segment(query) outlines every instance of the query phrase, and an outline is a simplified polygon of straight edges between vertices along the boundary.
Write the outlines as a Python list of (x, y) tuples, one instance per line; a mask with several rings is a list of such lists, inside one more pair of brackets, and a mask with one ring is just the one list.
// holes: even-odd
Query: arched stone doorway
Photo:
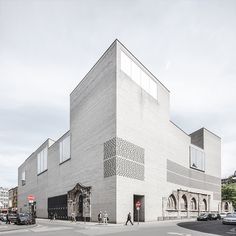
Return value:
[(71, 218), (73, 212), (75, 215), (77, 220), (82, 221), (90, 221), (91, 217), (91, 205), (90, 201), (91, 195), (91, 187), (87, 187), (82, 185), (78, 183), (72, 190), (68, 192), (67, 197), (68, 195), (68, 217)]
[(206, 199), (203, 199), (203, 211), (207, 211), (207, 203)]

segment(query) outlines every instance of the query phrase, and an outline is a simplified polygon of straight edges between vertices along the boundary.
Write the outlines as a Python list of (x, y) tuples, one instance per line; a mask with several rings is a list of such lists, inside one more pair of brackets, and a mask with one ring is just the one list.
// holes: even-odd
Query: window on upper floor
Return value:
[(137, 84), (150, 95), (154, 98), (157, 99), (157, 83), (133, 61), (123, 52), (121, 50), (121, 70), (126, 74)]
[(190, 147), (190, 167), (198, 170), (205, 171), (205, 155), (204, 150), (201, 149), (197, 147), (191, 146)]
[(69, 159), (70, 159), (70, 136), (67, 136), (67, 137), (63, 139), (60, 143), (60, 163), (61, 163)]
[(47, 157), (48, 153), (47, 151), (47, 147), (45, 148), (40, 152), (38, 153), (37, 158), (37, 173), (39, 174), (45, 171), (46, 169), (47, 171)]
[(22, 172), (21, 181), (23, 187), (26, 183), (26, 180), (25, 171)]

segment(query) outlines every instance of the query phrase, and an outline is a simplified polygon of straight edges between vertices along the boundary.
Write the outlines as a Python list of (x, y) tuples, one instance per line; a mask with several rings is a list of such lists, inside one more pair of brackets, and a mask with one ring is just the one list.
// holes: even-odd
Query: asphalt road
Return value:
[(58, 221), (38, 220), (36, 227), (28, 228), (26, 229), (19, 226), (19, 230), (13, 231), (7, 231), (1, 232), (1, 227), (7, 227), (0, 224), (0, 236), (4, 235), (21, 236), (77, 236), (89, 236), (96, 235), (100, 236), (104, 235), (121, 236), (170, 236), (172, 235), (187, 236), (226, 235), (236, 235), (236, 225), (222, 225), (221, 221), (197, 222), (196, 221), (184, 222), (170, 221), (150, 223), (146, 223), (138, 225), (136, 223), (134, 226), (116, 225), (100, 225), (93, 223), (74, 223)]

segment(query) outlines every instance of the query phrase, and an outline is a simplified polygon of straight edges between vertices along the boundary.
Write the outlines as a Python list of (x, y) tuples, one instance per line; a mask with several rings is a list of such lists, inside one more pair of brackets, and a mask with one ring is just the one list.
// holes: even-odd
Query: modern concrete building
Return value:
[(0, 209), (7, 209), (8, 207), (8, 198), (9, 200), (8, 188), (0, 187)]
[(117, 40), (112, 44), (73, 91), (70, 95), (70, 130), (56, 141), (49, 139), (44, 142), (19, 168), (18, 208), (22, 211), (27, 209), (27, 196), (33, 194), (35, 198), (37, 217), (45, 217), (56, 212), (58, 218), (69, 218), (73, 211), (78, 218), (96, 221), (99, 210), (107, 212), (111, 222), (124, 222), (129, 210), (137, 221), (137, 212), (134, 205), (139, 200), (141, 204), (140, 215), (140, 221), (151, 221), (179, 217), (191, 217), (205, 211), (219, 211), (221, 202), (221, 138), (204, 128), (199, 129), (191, 134), (186, 133), (175, 125), (170, 119), (170, 92), (146, 67)]

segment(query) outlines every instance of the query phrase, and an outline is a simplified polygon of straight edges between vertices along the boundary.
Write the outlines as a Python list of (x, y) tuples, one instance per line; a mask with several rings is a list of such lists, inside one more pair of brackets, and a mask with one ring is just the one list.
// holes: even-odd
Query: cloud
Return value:
[(16, 184), (17, 176), (16, 172), (18, 165), (48, 137), (55, 139), (69, 129), (69, 94), (94, 64), (115, 38), (119, 38), (149, 70), (171, 90), (171, 118), (186, 131), (190, 133), (203, 125), (222, 137), (222, 172), (223, 176), (231, 174), (234, 167), (236, 151), (234, 147), (236, 130), (234, 126), (236, 101), (236, 48), (235, 44), (236, 28), (235, 1), (199, 1), (195, 0), (185, 1), (127, 0), (111, 1), (104, 0), (98, 1), (90, 0), (86, 1), (74, 0), (46, 1), (32, 0), (20, 1), (14, 0), (10, 1), (0, 1), (0, 164), (0, 185), (11, 186)]

